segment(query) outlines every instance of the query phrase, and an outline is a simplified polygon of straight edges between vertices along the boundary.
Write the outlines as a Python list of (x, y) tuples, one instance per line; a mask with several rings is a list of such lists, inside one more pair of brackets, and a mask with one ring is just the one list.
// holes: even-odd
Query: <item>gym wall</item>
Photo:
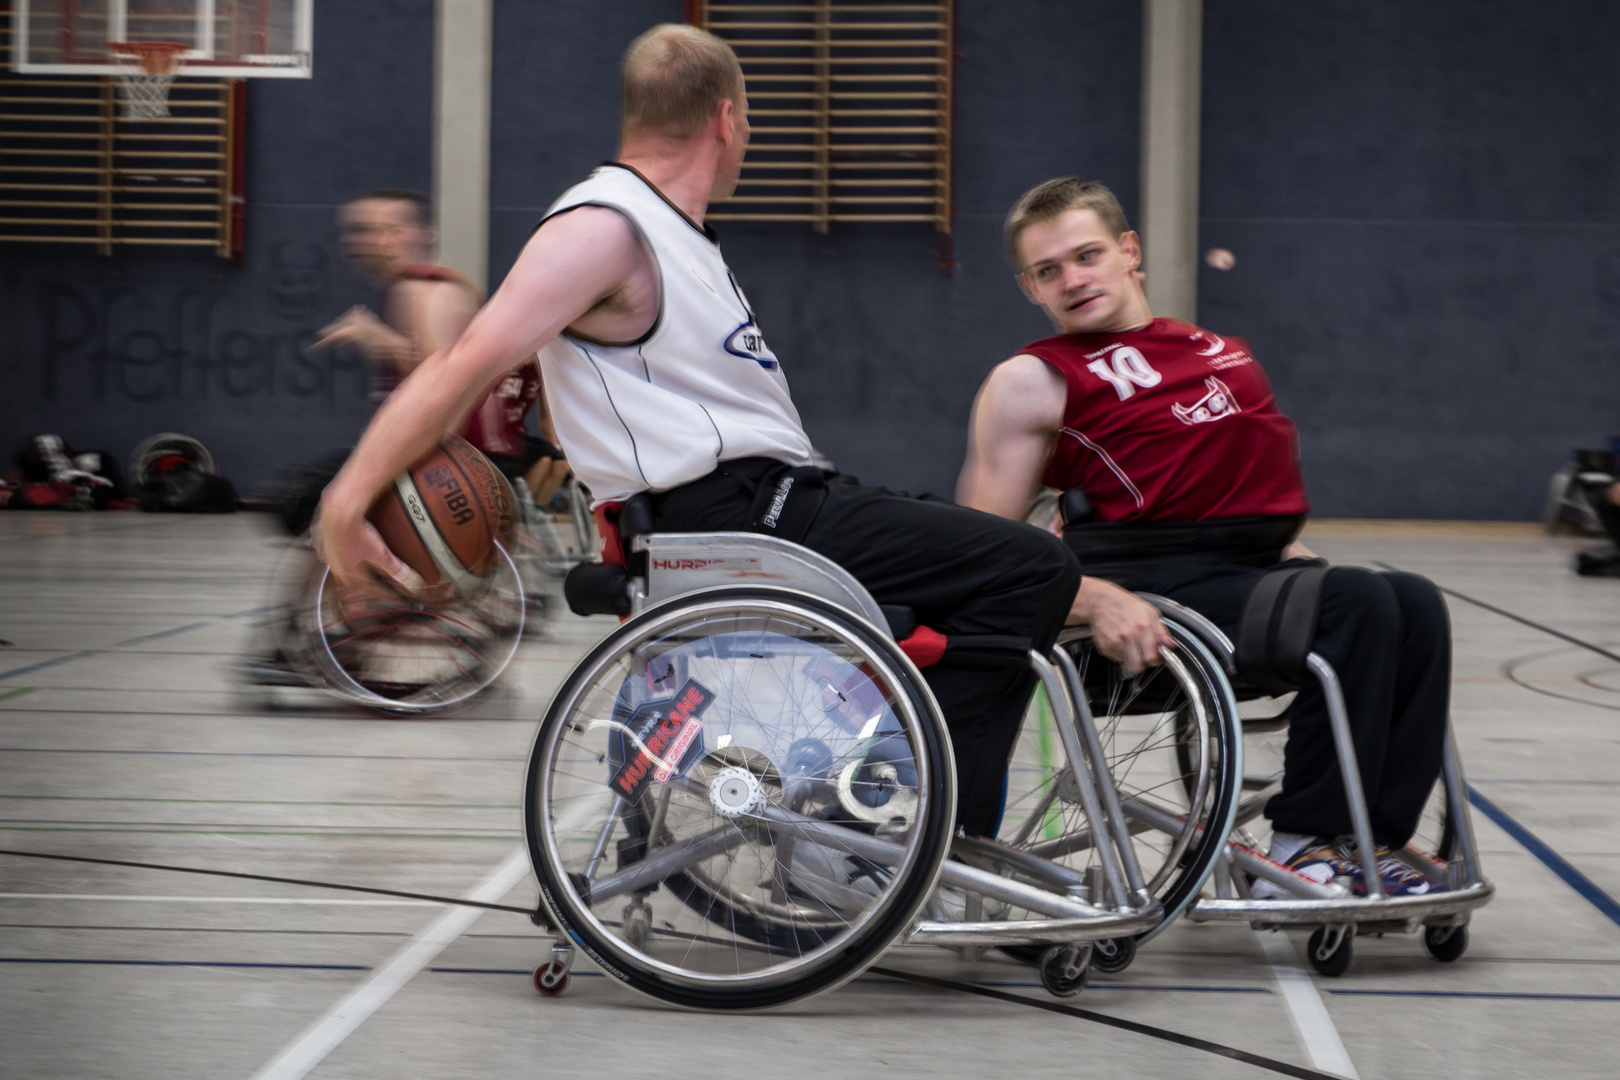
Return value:
[(1528, 519), (1538, 516), (1548, 478), (1578, 444), (1604, 446), (1620, 422), (1620, 143), (1620, 73), (1611, 48), (1620, 35), (1620, 5), (1591, 0), (1549, 0), (1534, 4), (1471, 0), (1302, 5), (1284, 0), (1206, 1), (1203, 74), (1202, 247), (1225, 246), (1238, 255), (1234, 271), (1200, 270), (1200, 319), (1214, 329), (1250, 337), (1284, 407), (1299, 423), (1306, 477), (1318, 514), (1345, 516)]
[[(1619, 77), (1599, 52), (1620, 18), (1608, 5), (1552, 0), (1529, 14), (1503, 1), (1312, 6), (1206, 2), (1201, 247), (1231, 247), (1237, 269), (1200, 272), (1200, 320), (1220, 332), (1249, 337), (1300, 429), (1308, 481), (1319, 514), (1527, 519), (1535, 515), (1546, 477), (1574, 444), (1598, 441), (1611, 429), (1619, 378), (1604, 353), (1620, 324), (1613, 127)], [(0, 247), (0, 455), (41, 429), (121, 454), (153, 430), (182, 430), (203, 439), (245, 491), (262, 484), (278, 465), (351, 442), (368, 414), (364, 365), (352, 352), (304, 353), (309, 333), (353, 304), (377, 300), (340, 260), (331, 223), (337, 201), (358, 189), (430, 186), (433, 5), (429, 0), (317, 4), (315, 79), (251, 85), (248, 256), (242, 265), (143, 251), (105, 257)], [(937, 240), (927, 228), (835, 226), (830, 238), (791, 226), (726, 224), (724, 248), (790, 378), (811, 436), (844, 470), (893, 487), (951, 493), (973, 391), (991, 366), (1048, 326), (1018, 292), (1000, 253), (1000, 219), (1028, 185), (1068, 171), (1104, 179), (1136, 213), (1141, 37), (1139, 0), (958, 0), (954, 275), (941, 273)], [(684, 17), (682, 0), (495, 2), (490, 282), (500, 281), (547, 203), (615, 149), (618, 64), (625, 44), (649, 24)]]

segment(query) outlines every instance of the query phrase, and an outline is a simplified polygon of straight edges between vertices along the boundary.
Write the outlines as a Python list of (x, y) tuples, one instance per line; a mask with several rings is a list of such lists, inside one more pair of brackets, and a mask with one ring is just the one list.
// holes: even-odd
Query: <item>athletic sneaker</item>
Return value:
[[(1384, 895), (1389, 897), (1430, 895), (1446, 890), (1447, 886), (1416, 871), (1393, 855), (1393, 850), (1387, 846), (1379, 846), (1375, 852)], [(1354, 841), (1347, 841), (1344, 848), (1352, 857), (1352, 889), (1355, 894), (1363, 896), (1367, 895), (1365, 872), (1358, 857), (1354, 857)]]
[[(1346, 858), (1341, 845), (1334, 841), (1310, 837), (1290, 856), (1283, 860), (1274, 857), (1284, 853), (1275, 837), (1272, 847), (1273, 861), (1279, 861), (1292, 872), (1317, 884), (1326, 885), (1336, 877), (1353, 876), (1353, 868)], [(1290, 899), (1296, 896), (1282, 887), (1263, 879), (1256, 879), (1251, 887), (1251, 896), (1255, 899)]]

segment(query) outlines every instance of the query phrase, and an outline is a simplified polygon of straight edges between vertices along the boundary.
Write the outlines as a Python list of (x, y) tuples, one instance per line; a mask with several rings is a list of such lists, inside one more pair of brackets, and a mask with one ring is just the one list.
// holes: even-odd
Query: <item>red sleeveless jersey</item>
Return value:
[(1068, 391), (1062, 426), (1041, 482), (1055, 489), (1082, 488), (1100, 521), (1185, 522), (1238, 517), (1300, 515), (1310, 510), (1300, 474), (1296, 426), (1278, 409), (1270, 384), (1245, 340), (1223, 337), (1181, 321), (1160, 318), (1139, 331), (1062, 335), (1030, 343), (1019, 352), (1036, 356), (1063, 373)]
[(537, 360), (530, 360), (507, 374), (469, 418), (460, 434), (482, 452), (520, 458), (527, 456), (525, 416), (537, 399), (541, 389), (541, 377)]

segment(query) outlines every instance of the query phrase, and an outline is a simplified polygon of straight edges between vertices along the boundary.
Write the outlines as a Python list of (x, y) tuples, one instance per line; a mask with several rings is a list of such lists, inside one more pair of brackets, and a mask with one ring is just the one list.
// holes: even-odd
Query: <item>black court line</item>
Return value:
[(0, 963), (9, 964), (172, 967), (279, 969), (337, 971), (371, 971), (369, 967), (358, 965), (219, 961), (188, 961), (73, 958), (0, 957)]
[(1245, 1063), (1282, 1075), (1310, 1080), (1342, 1080), (1335, 1075), (1297, 1066), (1221, 1044), (1157, 1027), (1059, 1003), (1010, 993), (979, 985), (873, 966), (869, 971), (887, 977), (920, 985), (966, 993), (1081, 1019)]
[(5, 849), (0, 849), (0, 854), (16, 857), (115, 866), (251, 880), (425, 900), (451, 905), (475, 907), (488, 910), (507, 911), (529, 916), (535, 914), (531, 909), (509, 905), (374, 887), (366, 887), (302, 879), (133, 861)]
[[(1436, 587), (1443, 593), (1587, 650), (1620, 664), (1620, 655), (1602, 647), (1546, 625), (1436, 583)], [(1400, 572), (1395, 566), (1379, 561), (1374, 561), (1374, 565), (1386, 570)]]

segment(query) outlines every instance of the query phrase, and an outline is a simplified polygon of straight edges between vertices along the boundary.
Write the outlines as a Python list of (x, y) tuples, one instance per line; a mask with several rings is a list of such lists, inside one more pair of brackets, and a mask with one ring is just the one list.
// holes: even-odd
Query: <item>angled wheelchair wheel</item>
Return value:
[(501, 558), (477, 593), (434, 605), (405, 598), (355, 609), (347, 609), (332, 586), (329, 572), (319, 576), (309, 610), (311, 654), (330, 691), (358, 705), (391, 715), (416, 715), (453, 708), (466, 703), (493, 685), (508, 666), (521, 640), (525, 621), (525, 598), (517, 565), (505, 549), (496, 545)]
[(681, 1006), (722, 1010), (769, 1008), (835, 987), (860, 972), (910, 926), (938, 878), (954, 817), (954, 779), (945, 727), (921, 677), (889, 639), (844, 610), (804, 594), (771, 588), (729, 587), (677, 598), (627, 621), (583, 659), (560, 688), (539, 730), (529, 764), (524, 807), (526, 834), (545, 903), (561, 926), (606, 972), (634, 989)]
[[(1178, 647), (1164, 652), (1164, 663), (1133, 677), (1096, 650), (1088, 628), (1069, 630), (1058, 641), (1075, 662), (1131, 835), (1133, 848), (1146, 887), (1165, 909), (1164, 921), (1135, 940), (1145, 942), (1171, 923), (1195, 898), (1210, 873), (1233, 820), (1242, 787), (1242, 748), (1236, 708), (1229, 686), (1215, 659), (1187, 630), (1166, 619)], [(1038, 693), (1016, 745), (1009, 773), (1007, 802), (998, 838), (1082, 873), (1090, 871), (1094, 889), (1102, 883), (1094, 824), (1086, 816), (1049, 704)]]

